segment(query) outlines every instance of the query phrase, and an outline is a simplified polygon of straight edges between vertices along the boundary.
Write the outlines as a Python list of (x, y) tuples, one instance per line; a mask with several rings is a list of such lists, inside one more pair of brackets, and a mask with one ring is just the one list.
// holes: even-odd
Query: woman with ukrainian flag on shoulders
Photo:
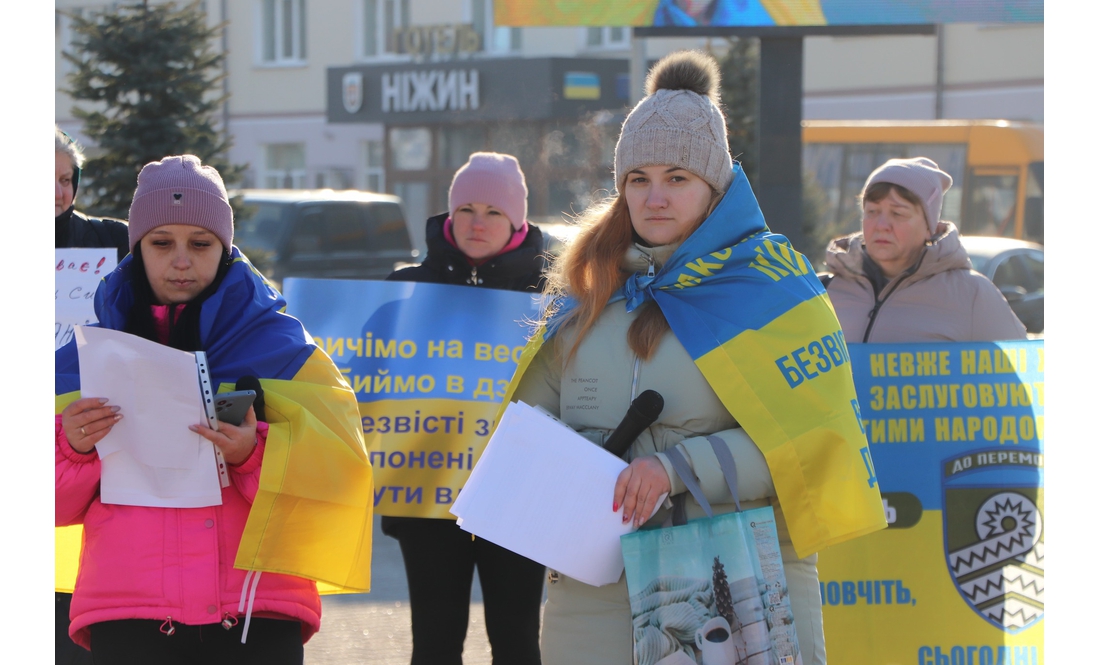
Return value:
[[(177, 508), (103, 503), (100, 493), (101, 473), (120, 452), (101, 459), (95, 447), (121, 419), (157, 419), (158, 413), (127, 413), (111, 402), (112, 395), (83, 395), (75, 341), (58, 350), (56, 358), (55, 497), (57, 527), (83, 526), (82, 547), (70, 616), (70, 635), (100, 663), (303, 663), (303, 643), (319, 630), (321, 610), (317, 581), (351, 591), (369, 591), (372, 474), (361, 433), (355, 396), (333, 363), (313, 342), (299, 321), (285, 313), (285, 301), (233, 245), (233, 214), (220, 174), (190, 154), (146, 164), (140, 173), (129, 219), (130, 255), (101, 282), (94, 299), (99, 326), (128, 333), (181, 350), (205, 352), (213, 385), (220, 392), (246, 377), (258, 382), (264, 394), (263, 413), (252, 407), (239, 427), (222, 422), (217, 431), (197, 422), (191, 428), (221, 451), (228, 468), (229, 485), (222, 488), (220, 506)], [(58, 550), (59, 566), (73, 553)]]
[[(583, 214), (581, 231), (556, 262), (549, 281), (553, 300), (514, 377), (511, 398), (542, 407), (590, 439), (602, 444), (637, 395), (652, 388), (663, 396), (665, 406), (657, 421), (634, 441), (607, 507), (643, 529), (661, 526), (670, 514), (664, 507), (648, 518), (666, 492), (689, 520), (705, 514), (685, 488), (666, 454), (674, 449), (686, 460), (716, 514), (736, 509), (709, 438), (720, 440), (736, 460), (738, 493), (743, 509), (773, 504), (802, 662), (818, 665), (826, 661), (815, 553), (826, 546), (886, 527), (872, 468), (861, 453), (866, 444), (855, 407), (855, 391), (837, 319), (809, 262), (767, 227), (745, 175), (729, 154), (723, 113), (719, 107), (719, 70), (713, 58), (698, 52), (676, 52), (659, 61), (647, 77), (646, 93), (624, 122), (615, 157), (616, 196)], [(594, 587), (551, 571), (542, 635), (543, 663), (632, 663), (632, 621), (626, 582)], [(808, 363), (809, 380), (800, 375), (797, 362)]]

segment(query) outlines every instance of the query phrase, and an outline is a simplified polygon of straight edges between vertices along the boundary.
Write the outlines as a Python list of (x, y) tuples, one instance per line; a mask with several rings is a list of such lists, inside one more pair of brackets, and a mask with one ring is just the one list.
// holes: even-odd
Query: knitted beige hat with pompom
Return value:
[(698, 51), (679, 51), (666, 56), (656, 63), (647, 76), (645, 88), (647, 96), (634, 107), (624, 122), (615, 153), (615, 183), (621, 193), (627, 173), (644, 166), (667, 165), (679, 166), (699, 176), (719, 192), (725, 192), (732, 180), (732, 160), (729, 152), (724, 114), (719, 107), (720, 71), (713, 57)]

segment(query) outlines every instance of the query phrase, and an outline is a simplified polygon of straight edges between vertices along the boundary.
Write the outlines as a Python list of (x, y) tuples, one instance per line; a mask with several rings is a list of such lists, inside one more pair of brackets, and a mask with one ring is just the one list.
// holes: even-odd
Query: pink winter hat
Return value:
[(890, 159), (871, 173), (860, 195), (861, 200), (870, 186), (879, 182), (884, 182), (900, 186), (913, 192), (923, 203), (926, 220), (931, 235), (935, 235), (940, 218), (944, 193), (949, 190), (953, 182), (952, 177), (940, 169), (934, 161), (925, 157), (917, 157), (909, 159)]
[(510, 155), (491, 152), (477, 152), (470, 155), (469, 160), (455, 173), (449, 193), (449, 212), (452, 217), (459, 206), (474, 203), (488, 204), (500, 210), (507, 216), (515, 230), (521, 230), (526, 220), (528, 191), (523, 173), (516, 158)]
[(215, 234), (227, 250), (232, 247), (233, 231), (233, 214), (222, 178), (215, 168), (201, 164), (200, 159), (194, 155), (167, 156), (161, 160), (146, 164), (139, 173), (137, 186), (129, 213), (129, 241), (131, 253), (142, 237), (157, 227), (172, 224), (183, 224), (202, 227)]

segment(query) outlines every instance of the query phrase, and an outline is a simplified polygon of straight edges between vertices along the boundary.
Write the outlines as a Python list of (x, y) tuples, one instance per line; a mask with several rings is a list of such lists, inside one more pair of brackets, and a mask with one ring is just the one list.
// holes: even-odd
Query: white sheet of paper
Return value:
[(101, 501), (105, 503), (162, 507), (197, 507), (221, 504), (221, 490), (212, 443), (187, 428), (205, 421), (194, 354), (178, 350), (124, 332), (77, 325), (76, 332), (82, 396), (109, 398), (108, 404), (118, 406), (123, 417), (96, 446), (101, 462)]
[(451, 509), (464, 530), (588, 584), (599, 586), (618, 581), (624, 568), (619, 537), (634, 530), (630, 524), (622, 524), (622, 509), (611, 511), (615, 482), (627, 463), (584, 438), (565, 425), (519, 402), (509, 404), (486, 448)]
[(117, 265), (117, 249), (113, 247), (101, 248), (55, 248), (55, 349), (67, 344), (72, 337), (75, 325), (85, 325), (98, 322), (94, 311), (94, 294), (103, 277), (115, 269)]

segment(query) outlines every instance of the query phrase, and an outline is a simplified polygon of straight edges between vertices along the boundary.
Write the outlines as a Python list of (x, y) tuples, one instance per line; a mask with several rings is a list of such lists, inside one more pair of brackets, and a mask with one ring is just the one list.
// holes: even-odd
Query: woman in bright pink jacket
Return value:
[[(79, 367), (74, 343), (57, 351), (56, 370), (58, 405), (70, 400), (55, 419), (56, 525), (84, 524), (84, 540), (70, 615), (70, 636), (91, 652), (96, 663), (303, 663), (303, 643), (319, 630), (321, 606), (315, 581), (289, 574), (246, 572), (233, 566), (258, 489), (264, 455), (275, 429), (251, 408), (239, 427), (222, 422), (217, 431), (196, 423), (191, 429), (212, 442), (227, 461), (230, 485), (221, 489), (221, 505), (196, 508), (166, 508), (102, 503), (100, 493), (102, 462), (94, 447), (121, 418), (151, 418), (157, 414), (123, 413), (104, 396), (79, 396)], [(147, 164), (140, 174), (129, 221), (131, 254), (103, 281), (95, 297), (100, 327), (120, 330), (187, 351), (205, 350), (215, 387), (249, 376), (284, 384), (306, 375), (325, 389), (331, 414), (340, 411), (345, 394), (338, 370), (314, 344), (299, 322), (282, 311), (286, 304), (232, 245), (232, 213), (220, 175), (190, 154)], [(369, 468), (360, 438), (353, 438), (366, 469), (369, 488)], [(348, 389), (349, 412), (356, 415), (354, 397)], [(352, 416), (349, 428), (358, 429), (357, 416)]]

